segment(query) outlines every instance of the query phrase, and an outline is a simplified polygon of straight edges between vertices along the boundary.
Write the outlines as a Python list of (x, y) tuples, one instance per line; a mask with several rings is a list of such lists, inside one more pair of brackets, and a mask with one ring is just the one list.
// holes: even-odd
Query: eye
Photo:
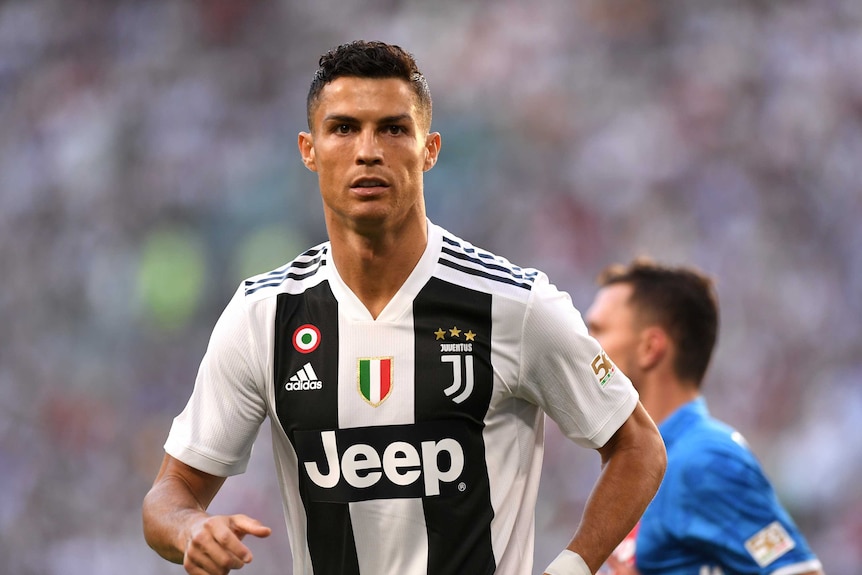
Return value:
[(386, 127), (386, 132), (390, 135), (397, 135), (401, 134), (406, 133), (406, 129), (402, 126), (398, 125), (390, 125)]
[(350, 133), (351, 129), (351, 126), (347, 124), (340, 124), (336, 126), (335, 125), (334, 132), (340, 134), (346, 134)]

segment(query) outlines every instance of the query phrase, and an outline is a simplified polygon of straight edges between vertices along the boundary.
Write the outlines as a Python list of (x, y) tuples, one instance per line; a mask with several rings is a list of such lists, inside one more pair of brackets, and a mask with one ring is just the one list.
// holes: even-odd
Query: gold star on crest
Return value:
[(476, 334), (470, 330), (464, 334), (467, 341), (475, 341), (475, 338)]
[(446, 331), (441, 328), (438, 328), (438, 330), (434, 332), (435, 335), (437, 340), (445, 339), (444, 338), (446, 334)]
[(458, 326), (452, 326), (454, 327), (449, 330), (451, 336), (454, 337), (460, 337), (461, 330), (456, 327)]

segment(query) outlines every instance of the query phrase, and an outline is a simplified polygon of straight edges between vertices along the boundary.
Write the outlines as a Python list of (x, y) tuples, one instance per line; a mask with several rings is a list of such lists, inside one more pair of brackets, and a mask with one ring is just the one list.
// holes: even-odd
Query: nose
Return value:
[(357, 165), (373, 165), (382, 163), (383, 153), (377, 133), (373, 130), (363, 130), (360, 134), (357, 142), (356, 161)]

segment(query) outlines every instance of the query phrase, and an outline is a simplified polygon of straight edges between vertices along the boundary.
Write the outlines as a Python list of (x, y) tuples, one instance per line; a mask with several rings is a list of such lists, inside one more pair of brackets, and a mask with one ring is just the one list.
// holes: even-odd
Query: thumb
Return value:
[(230, 525), (231, 530), (241, 539), (247, 534), (259, 537), (268, 537), (271, 533), (271, 528), (264, 525), (259, 521), (246, 515), (240, 514), (231, 516)]

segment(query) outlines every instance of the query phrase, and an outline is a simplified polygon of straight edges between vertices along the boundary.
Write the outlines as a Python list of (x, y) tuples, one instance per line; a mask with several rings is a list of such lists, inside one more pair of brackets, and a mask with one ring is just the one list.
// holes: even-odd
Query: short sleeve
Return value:
[(201, 362), (190, 399), (184, 409), (174, 420), (165, 445), (166, 452), (175, 458), (202, 471), (219, 476), (234, 475), (245, 471), (260, 426), (266, 414), (266, 402), (262, 390), (263, 377), (257, 359), (251, 323), (244, 299), (244, 290), (240, 287), (221, 315), (212, 333), (207, 350)]
[(569, 295), (558, 290), (542, 276), (535, 283), (524, 319), (521, 372), (518, 391), (522, 397), (539, 405), (570, 439), (585, 447), (595, 448), (603, 446), (632, 413), (638, 401), (638, 395), (628, 378), (611, 361), (594, 338), (590, 336), (579, 311), (573, 306)]

